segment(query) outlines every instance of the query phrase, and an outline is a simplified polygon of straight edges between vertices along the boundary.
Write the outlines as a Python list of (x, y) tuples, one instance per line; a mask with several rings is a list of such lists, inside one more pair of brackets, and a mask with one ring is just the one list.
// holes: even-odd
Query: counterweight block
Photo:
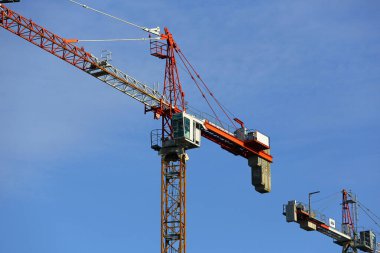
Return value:
[[(271, 175), (270, 162), (267, 161), (257, 156), (252, 156), (248, 158), (248, 164), (251, 168), (252, 181), (252, 185), (254, 186), (256, 191), (260, 193), (269, 193), (271, 190)], [(269, 154), (269, 149), (265, 152)]]

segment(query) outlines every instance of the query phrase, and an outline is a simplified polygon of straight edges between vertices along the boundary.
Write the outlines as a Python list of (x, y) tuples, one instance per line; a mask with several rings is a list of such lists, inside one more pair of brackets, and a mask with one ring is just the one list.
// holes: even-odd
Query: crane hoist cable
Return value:
[(127, 41), (147, 41), (160, 39), (160, 37), (155, 37), (151, 38), (122, 38), (104, 39), (67, 39), (66, 41), (70, 43), (87, 42), (110, 42)]
[(361, 202), (360, 201), (356, 201), (363, 207), (366, 208), (368, 212), (369, 212), (380, 221), (380, 217), (378, 216), (367, 207)]
[[(359, 202), (358, 203), (358, 207), (363, 210), (363, 211), (372, 221), (372, 222), (380, 228), (380, 224), (368, 213), (373, 213), (370, 210)], [(375, 216), (377, 217), (376, 214)]]
[[(200, 86), (191, 72), (186, 64), (184, 64), (184, 66), (189, 75), (195, 84), (202, 96), (211, 110), (213, 114), (216, 119), (221, 125), (223, 128), (223, 124), (222, 122), (217, 115), (215, 111), (211, 105), (205, 94)], [(184, 62), (183, 61), (180, 54), (179, 56), (180, 58), (182, 62)]]
[(322, 212), (326, 211), (329, 208), (334, 205), (338, 198), (341, 193), (342, 192), (338, 191), (333, 193), (318, 199), (314, 200), (313, 201), (314, 204), (319, 203), (322, 207), (318, 209)]
[(182, 56), (184, 59), (184, 61), (188, 64), (194, 73), (201, 82), (206, 89), (209, 94), (214, 100), (221, 109), (223, 112), (228, 118), (232, 123), (234, 125), (235, 125), (233, 121), (230, 118), (223, 108), (223, 107), (216, 97), (214, 95), (198, 73), (193, 66), (186, 57), (180, 49), (179, 48), (177, 52), (181, 59), (183, 62)]
[[(358, 203), (358, 207), (369, 217), (376, 226), (380, 228), (380, 224), (374, 220), (374, 218), (369, 215), (369, 214), (366, 210), (366, 208), (362, 208), (364, 207)], [(377, 233), (376, 234), (380, 235), (380, 234), (377, 230), (373, 232)]]
[(223, 125), (220, 120), (216, 115), (214, 110), (211, 106), (204, 94), (198, 83), (194, 77), (195, 76), (196, 76), (198, 80), (199, 80), (206, 90), (207, 92), (216, 103), (223, 113), (225, 115), (235, 128), (237, 128), (235, 124), (231, 119), (224, 108), (225, 106), (222, 105), (214, 95), (198, 73), (180, 49), (179, 49), (177, 50), (176, 50), (179, 57), (182, 62), (186, 68), (188, 73), (198, 88), (202, 93), (203, 98), (205, 99), (210, 106), (211, 109), (215, 115), (218, 121)]
[(161, 35), (159, 27), (153, 28), (149, 28), (135, 24), (126, 20), (122, 19), (107, 13), (96, 9), (89, 6), (73, 0), (68, 0), (71, 2), (83, 7), (84, 8), (98, 13), (109, 17), (127, 24), (138, 28), (146, 32), (159, 36)]
[(340, 196), (338, 195), (342, 192), (338, 191), (336, 192), (335, 192), (326, 196), (320, 198), (312, 201), (315, 203), (320, 202), (325, 200), (330, 199), (330, 198)]

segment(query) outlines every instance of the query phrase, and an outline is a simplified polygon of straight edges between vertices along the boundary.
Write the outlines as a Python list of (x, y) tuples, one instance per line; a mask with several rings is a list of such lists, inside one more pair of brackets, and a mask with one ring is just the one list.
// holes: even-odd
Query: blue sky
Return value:
[[(187, 192), (187, 234), (188, 252), (339, 252), (340, 248), (322, 234), (300, 230), (296, 224), (287, 224), (281, 213), (283, 204), (292, 199), (307, 201), (307, 192), (321, 190), (320, 196), (315, 196), (315, 207), (324, 210), (327, 216), (340, 220), (339, 190), (352, 189), (363, 203), (379, 216), (380, 142), (379, 136), (380, 118), (378, 111), (380, 107), (380, 5), (378, 1), (153, 1), (95, 1), (85, 2), (94, 7), (148, 27), (169, 27), (184, 53), (196, 67), (219, 99), (251, 128), (256, 128), (269, 135), (275, 162), (272, 167), (273, 192), (266, 195), (256, 193), (250, 183), (250, 171), (246, 160), (230, 154), (204, 139), (201, 149), (189, 152)], [(159, 252), (160, 228), (160, 158), (149, 146), (149, 132), (161, 124), (144, 114), (142, 105), (4, 30), (0, 30), (1, 56), (0, 115), (3, 120), (0, 129), (0, 253)], [(85, 39), (110, 38), (137, 38), (145, 36), (142, 32), (64, 1), (36, 0), (7, 6), (63, 37)], [(164, 63), (150, 56), (147, 42), (82, 44), (87, 50), (98, 56), (103, 48), (112, 51), (114, 65), (140, 80), (152, 84), (163, 80)], [(183, 74), (183, 84), (189, 103), (201, 109), (206, 109), (194, 87)], [(361, 213), (360, 224), (365, 227), (380, 230)]]

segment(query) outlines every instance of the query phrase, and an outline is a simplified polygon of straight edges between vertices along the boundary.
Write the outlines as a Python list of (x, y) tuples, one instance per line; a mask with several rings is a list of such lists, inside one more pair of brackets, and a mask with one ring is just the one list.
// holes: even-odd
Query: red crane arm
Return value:
[(170, 106), (168, 100), (157, 91), (153, 89), (149, 86), (142, 83), (111, 65), (106, 61), (98, 59), (90, 53), (85, 51), (83, 47), (79, 48), (63, 38), (49, 31), (30, 20), (11, 10), (2, 4), (0, 4), (0, 26), (7, 30), (50, 53), (102, 81), (114, 88), (145, 104), (149, 108), (167, 108)]
[[(41, 26), (13, 11), (0, 3), (0, 26), (18, 36), (37, 46), (96, 78), (118, 90), (143, 103), (146, 107), (148, 111), (154, 111), (162, 116), (171, 106), (167, 98), (149, 86), (142, 83), (113, 66), (106, 61), (97, 58), (82, 47), (78, 47), (72, 44), (70, 40), (67, 40), (49, 31)], [(247, 158), (253, 156), (257, 156), (269, 162), (272, 162), (272, 156), (268, 153), (269, 147), (255, 140), (245, 141), (239, 139), (232, 133), (205, 119), (205, 129), (202, 129), (202, 136), (212, 141), (231, 153)], [(182, 112), (178, 108), (174, 108), (174, 112)], [(202, 117), (198, 119), (204, 120)]]
[(231, 133), (230, 133), (210, 122), (206, 120), (204, 124), (205, 128), (202, 132), (202, 136), (220, 145), (224, 149), (235, 155), (239, 155), (245, 158), (248, 158), (252, 156), (258, 156), (263, 159), (271, 163), (273, 160), (272, 156), (266, 151), (270, 149), (270, 147), (258, 141), (253, 139), (248, 141), (241, 140)]

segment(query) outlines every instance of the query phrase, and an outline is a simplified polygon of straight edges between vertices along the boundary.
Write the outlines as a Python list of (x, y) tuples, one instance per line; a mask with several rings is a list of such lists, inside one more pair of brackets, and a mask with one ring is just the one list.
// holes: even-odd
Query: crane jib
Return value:
[(1, 14), (0, 21), (0, 26), (61, 59), (102, 81), (112, 87), (143, 103), (149, 108), (155, 108), (163, 106), (167, 108), (170, 106), (166, 98), (157, 91), (149, 86), (140, 82), (134, 78), (119, 70), (107, 62), (100, 60), (91, 54), (85, 51), (84, 48), (80, 48), (68, 42), (63, 38), (51, 32), (2, 5), (0, 5)]

